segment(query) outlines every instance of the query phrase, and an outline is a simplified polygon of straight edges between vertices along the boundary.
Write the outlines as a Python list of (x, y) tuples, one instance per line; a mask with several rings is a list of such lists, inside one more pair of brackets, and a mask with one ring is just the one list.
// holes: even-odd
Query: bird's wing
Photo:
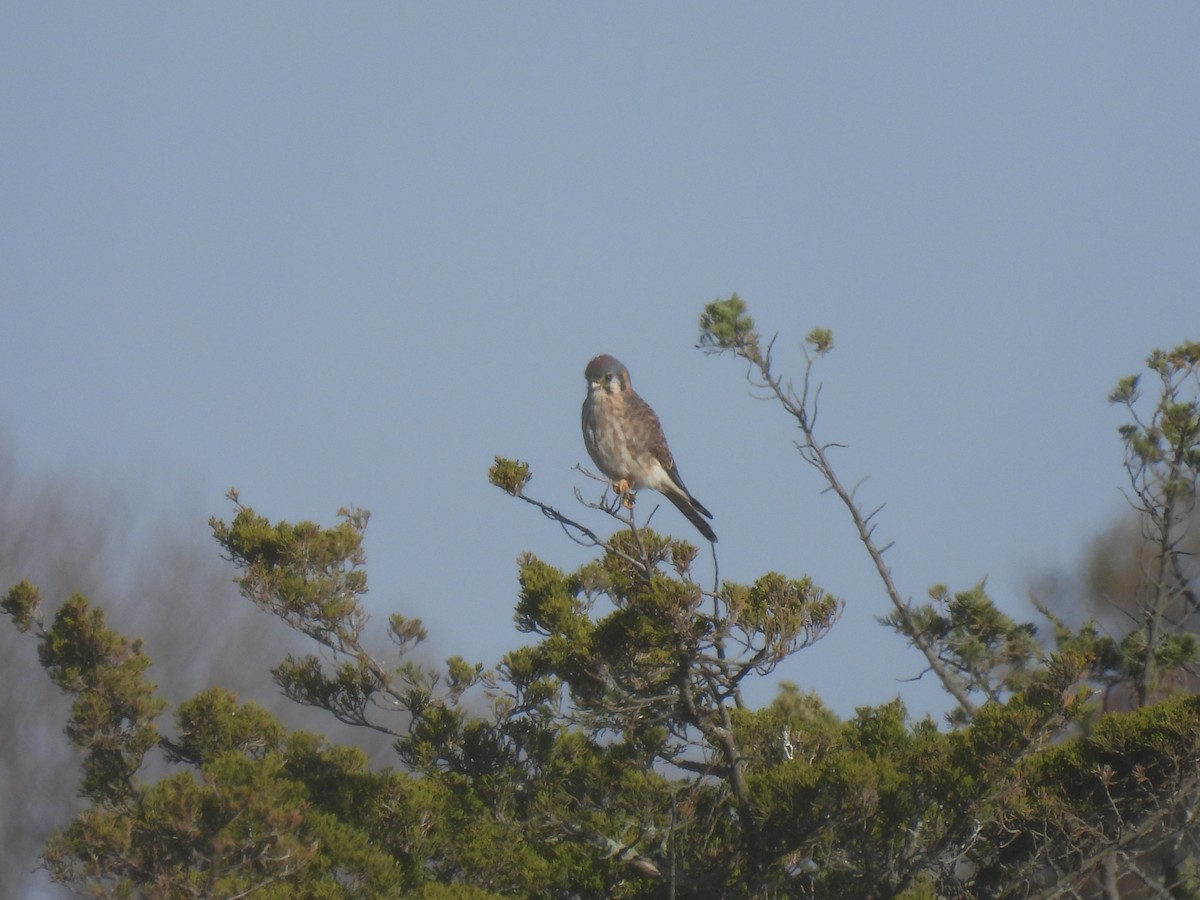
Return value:
[(625, 408), (627, 427), (631, 435), (633, 444), (644, 449), (669, 473), (673, 473), (676, 467), (659, 420), (652, 408), (638, 395), (631, 390), (625, 396)]
[(711, 519), (713, 515), (691, 495), (680, 476), (659, 421), (651, 407), (632, 390), (626, 398), (629, 427), (637, 436), (637, 445), (645, 448), (661, 467), (661, 483), (648, 485), (667, 497), (709, 541), (716, 542), (716, 535), (703, 517)]

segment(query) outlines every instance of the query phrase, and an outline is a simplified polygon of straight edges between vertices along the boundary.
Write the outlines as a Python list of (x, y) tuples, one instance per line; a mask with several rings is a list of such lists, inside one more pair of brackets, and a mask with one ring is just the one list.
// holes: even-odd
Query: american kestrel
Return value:
[(618, 492), (648, 488), (656, 490), (673, 503), (707, 540), (716, 543), (717, 537), (705, 518), (712, 519), (712, 514), (689, 493), (680, 477), (657, 416), (647, 403), (632, 388), (629, 373), (625, 366), (608, 354), (591, 359), (585, 370), (588, 392), (582, 407), (582, 425), (584, 442), (590, 457), (605, 476), (613, 481)]

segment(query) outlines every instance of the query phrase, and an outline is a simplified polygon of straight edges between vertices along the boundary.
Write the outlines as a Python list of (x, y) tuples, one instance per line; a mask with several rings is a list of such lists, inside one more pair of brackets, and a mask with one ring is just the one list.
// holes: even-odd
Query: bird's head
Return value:
[(602, 355), (596, 357), (590, 361), (585, 370), (585, 375), (591, 394), (599, 396), (610, 396), (620, 394), (630, 388), (630, 379), (628, 371), (625, 366), (612, 356)]

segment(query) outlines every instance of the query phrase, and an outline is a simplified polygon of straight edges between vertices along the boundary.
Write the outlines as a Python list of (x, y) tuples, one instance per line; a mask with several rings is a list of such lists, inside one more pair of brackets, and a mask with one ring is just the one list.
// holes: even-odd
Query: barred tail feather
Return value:
[(665, 495), (708, 541), (716, 543), (718, 539), (715, 533), (704, 517), (712, 518), (711, 514), (697, 501), (688, 494), (671, 492)]

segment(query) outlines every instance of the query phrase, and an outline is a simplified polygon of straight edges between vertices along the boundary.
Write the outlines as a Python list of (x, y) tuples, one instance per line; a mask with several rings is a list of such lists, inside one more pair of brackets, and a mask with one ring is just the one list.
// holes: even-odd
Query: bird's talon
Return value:
[(627, 509), (633, 509), (635, 498), (635, 492), (631, 489), (627, 479), (622, 478), (618, 481), (613, 483), (613, 488), (616, 494), (620, 499), (622, 506)]

